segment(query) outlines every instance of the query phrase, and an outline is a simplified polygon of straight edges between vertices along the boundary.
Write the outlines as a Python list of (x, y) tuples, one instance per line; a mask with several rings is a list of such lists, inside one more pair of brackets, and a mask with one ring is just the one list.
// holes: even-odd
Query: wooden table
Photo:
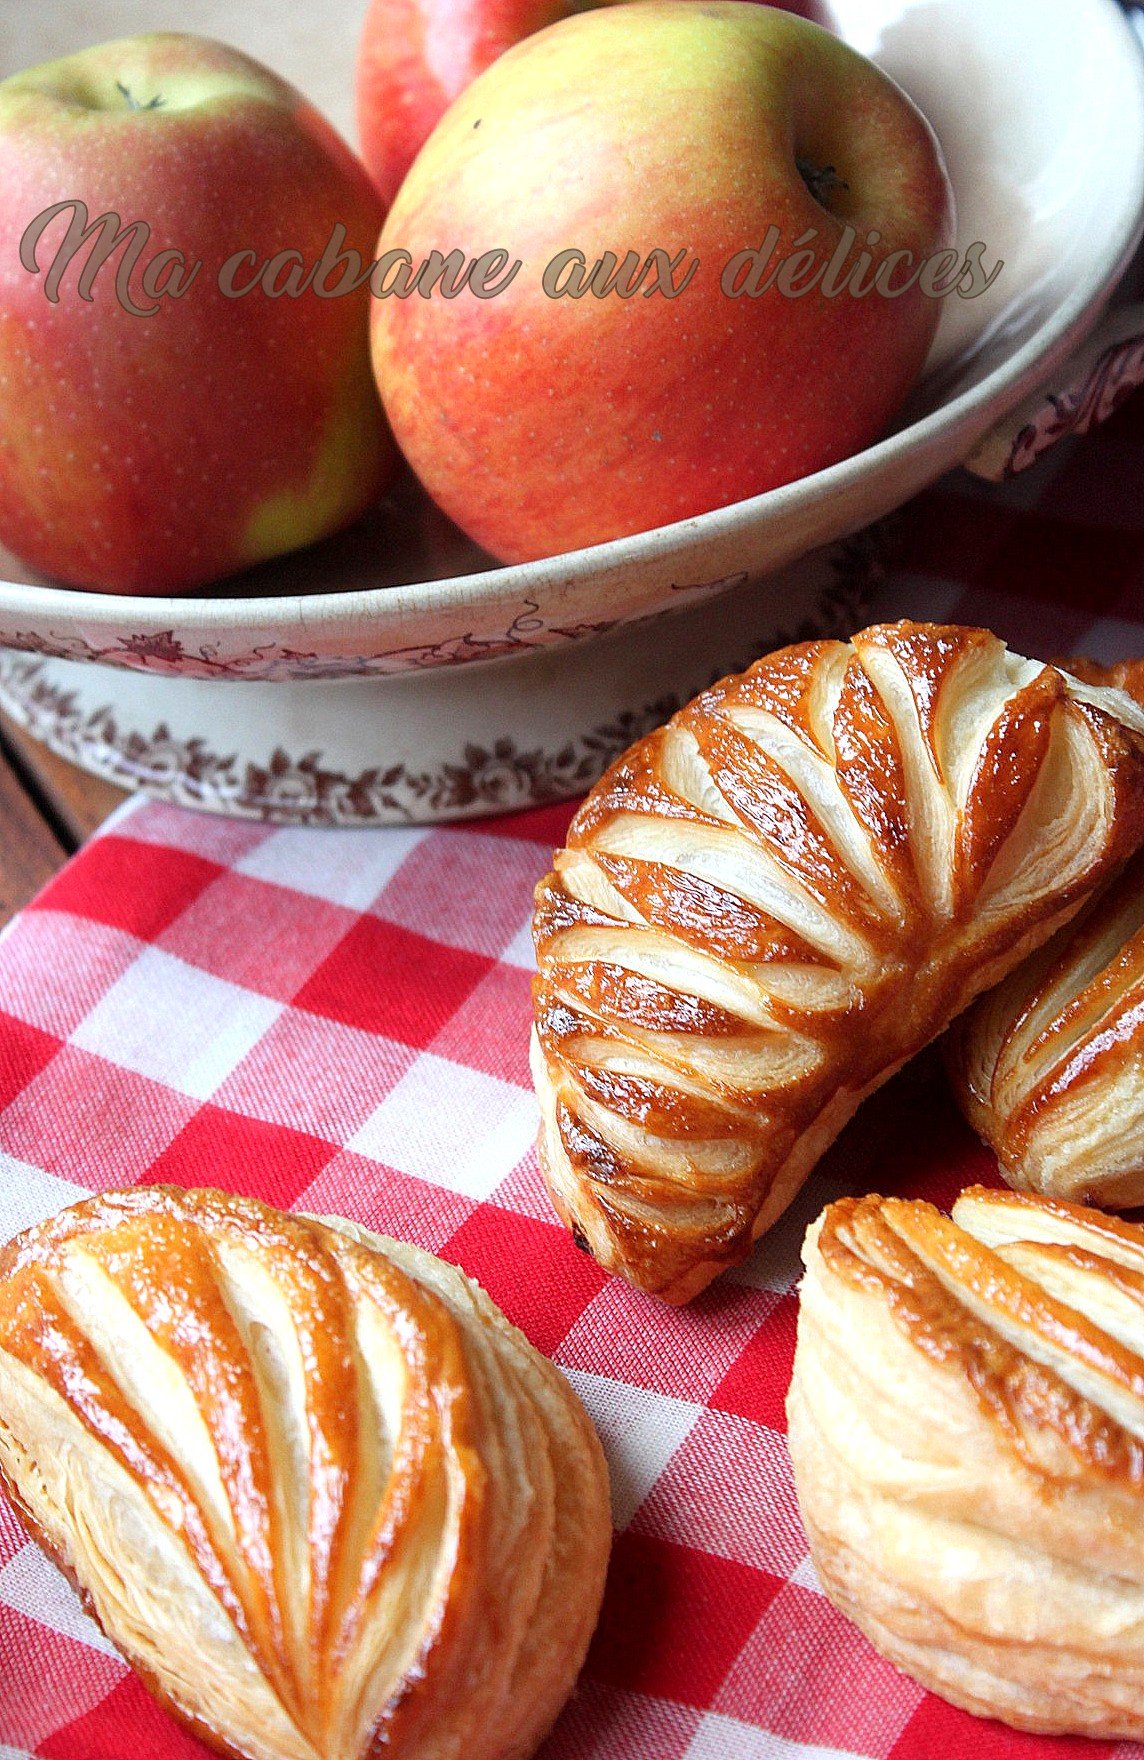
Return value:
[(124, 792), (55, 756), (7, 718), (0, 715), (0, 928), (34, 895), (125, 797)]

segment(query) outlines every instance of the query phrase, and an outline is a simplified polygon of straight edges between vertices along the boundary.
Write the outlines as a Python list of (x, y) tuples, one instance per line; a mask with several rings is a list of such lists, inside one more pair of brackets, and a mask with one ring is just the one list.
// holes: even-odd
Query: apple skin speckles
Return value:
[[(396, 440), (432, 496), (481, 546), (507, 562), (535, 560), (682, 520), (766, 491), (842, 459), (877, 439), (922, 369), (941, 307), (915, 288), (900, 298), (727, 293), (724, 269), (775, 229), (777, 261), (808, 231), (818, 240), (824, 268), (847, 234), (880, 233), (879, 253), (908, 249), (919, 262), (950, 242), (953, 220), (951, 189), (932, 130), (897, 86), (837, 38), (785, 12), (741, 0), (654, 0), (638, 7), (607, 6), (565, 19), (516, 44), (464, 91), (428, 139), (394, 200), (378, 249), (403, 249), (419, 264), (433, 251), (504, 249), (522, 269), (497, 298), (377, 299), (372, 314), (372, 362)], [(560, 294), (561, 275), (545, 290), (548, 266), (574, 248), (587, 267), (682, 256), (669, 296), (658, 271), (656, 293)], [(845, 191), (833, 213), (813, 199), (789, 147), (796, 120), (809, 159), (845, 167)]]
[[(273, 554), (313, 541), (356, 517), (379, 496), (397, 460), (370, 374), (367, 291), (341, 299), (226, 297), (218, 283), (220, 268), (238, 250), (252, 250), (262, 262), (289, 246), (316, 263), (338, 223), (367, 263), (372, 258), (384, 211), (362, 167), (320, 115), (292, 87), (236, 51), (194, 36), (160, 33), (101, 46), (0, 83), (0, 540), (38, 572), (71, 585), (127, 593), (186, 593)], [(79, 262), (62, 276), (57, 304), (46, 298), (45, 282), (68, 219), (54, 220), (39, 242), (39, 275), (20, 264), (19, 244), (36, 215), (78, 198), (93, 222), (106, 213), (144, 221), (151, 233), (126, 289), (138, 305), (145, 265), (168, 248), (202, 267), (181, 297), (162, 296), (149, 317), (123, 309), (113, 258), (97, 276), (90, 304), (78, 295)], [(122, 85), (140, 101), (135, 109), (121, 96)]]

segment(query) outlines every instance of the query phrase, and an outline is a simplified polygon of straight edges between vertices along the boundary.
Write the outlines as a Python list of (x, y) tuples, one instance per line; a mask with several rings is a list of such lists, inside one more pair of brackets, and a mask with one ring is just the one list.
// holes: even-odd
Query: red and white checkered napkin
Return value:
[[(1032, 1740), (950, 1709), (884, 1663), (820, 1593), (800, 1529), (785, 1442), (783, 1407), (794, 1341), (798, 1246), (805, 1223), (829, 1197), (853, 1188), (906, 1191), (947, 1203), (964, 1182), (993, 1177), (993, 1164), (957, 1119), (932, 1056), (871, 1101), (756, 1258), (683, 1311), (672, 1311), (606, 1277), (553, 1221), (532, 1149), (537, 1117), (527, 1075), (531, 893), (568, 821), (563, 807), (459, 830), (299, 831), (233, 824), (147, 803), (125, 810), (0, 938), (0, 1236), (96, 1189), (145, 1179), (220, 1185), (288, 1206), (342, 1213), (443, 1254), (476, 1278), (570, 1378), (598, 1426), (611, 1462), (617, 1540), (602, 1620), (579, 1688), (544, 1751), (545, 1760), (817, 1760), (840, 1753), (879, 1760), (1107, 1756), (1113, 1744)], [(905, 565), (873, 610), (987, 622), (1032, 653), (1144, 651), (1144, 399), (1104, 432), (1002, 495), (961, 482), (906, 514)], [(8, 1513), (0, 1514), (0, 1760), (202, 1760), (204, 1752), (155, 1706)]]

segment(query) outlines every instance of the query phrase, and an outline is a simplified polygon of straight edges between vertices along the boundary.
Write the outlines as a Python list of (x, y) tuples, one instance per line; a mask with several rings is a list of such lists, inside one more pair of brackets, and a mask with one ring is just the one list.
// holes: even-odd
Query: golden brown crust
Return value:
[(1144, 704), (1144, 659), (1127, 659), (1113, 663), (1104, 663), (1082, 656), (1073, 656), (1059, 661), (1061, 668), (1084, 683), (1100, 688), (1122, 690), (1138, 703)]
[[(950, 1035), (946, 1052), (953, 1086), (967, 1119), (996, 1153), (1005, 1178), (1013, 1187), (1127, 1209), (1144, 1203), (1144, 857), (1137, 854), (1071, 923), (963, 1016)], [(1065, 663), (1075, 676), (1094, 686), (1124, 691), (1137, 702), (1144, 700), (1144, 660), (1110, 666), (1074, 659)]]
[(542, 1110), (541, 1162), (558, 1211), (603, 1265), (671, 1301), (687, 1300), (771, 1225), (861, 1099), (1056, 929), (1144, 839), (1144, 712), (1041, 664), (1019, 659), (986, 631), (899, 622), (862, 631), (850, 643), (812, 642), (782, 650), (712, 688), (620, 759), (587, 798), (536, 897), (533, 1071)]
[(996, 1153), (1004, 1177), (1013, 1187), (1125, 1209), (1144, 1204), (1144, 858), (1137, 854), (1110, 887), (994, 991), (979, 1000), (955, 1026), (947, 1043), (947, 1060), (955, 1093), (969, 1122)]
[(963, 1193), (949, 1219), (925, 1203), (871, 1197), (832, 1204), (807, 1233), (796, 1355), (787, 1410), (797, 1492), (816, 1570), (828, 1595), (890, 1660), (955, 1704), (1032, 1731), (1140, 1739), (1144, 1723), (1144, 1230), (1070, 1203), (975, 1188)]
[(24, 1522), (78, 1584), (90, 1610), (158, 1697), (199, 1736), (242, 1760), (359, 1760), (382, 1753), (420, 1760), (456, 1751), (490, 1760), (516, 1760), (534, 1750), (571, 1687), (598, 1611), (610, 1534), (606, 1474), (595, 1434), (564, 1381), (458, 1271), (337, 1219), (299, 1218), (217, 1192), (150, 1187), (95, 1197), (31, 1230), (0, 1252), (0, 1476)]

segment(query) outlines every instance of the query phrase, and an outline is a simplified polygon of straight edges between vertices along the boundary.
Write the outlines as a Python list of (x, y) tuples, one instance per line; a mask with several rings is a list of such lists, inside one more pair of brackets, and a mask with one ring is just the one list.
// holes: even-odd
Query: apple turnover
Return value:
[(814, 1564), (827, 1595), (893, 1663), (955, 1705), (1029, 1731), (1137, 1740), (1144, 1737), (1144, 1229), (1064, 1201), (975, 1188), (960, 1197), (950, 1220), (926, 1203), (871, 1197), (836, 1202), (812, 1225), (806, 1236), (796, 1356), (787, 1406), (796, 1487)]
[(1117, 1208), (1144, 1205), (1144, 855), (1137, 854), (1115, 882), (993, 992), (980, 999), (951, 1032), (947, 1059), (956, 1095), (969, 1122), (996, 1153), (1004, 1178), (1015, 1188)]
[[(1004, 1177), (1014, 1187), (1121, 1209), (1144, 1204), (1144, 857), (1138, 855), (1071, 923), (963, 1016), (950, 1033), (947, 1059), (956, 1094), (969, 1122), (997, 1155)], [(1144, 700), (1144, 660), (1110, 666), (1079, 660), (1066, 663), (1084, 682), (1124, 689), (1138, 702)]]
[(1018, 657), (986, 631), (903, 622), (780, 650), (709, 690), (616, 762), (588, 796), (536, 897), (533, 1071), (542, 1113), (540, 1157), (553, 1200), (578, 1241), (606, 1267), (672, 1302), (689, 1299), (773, 1223), (861, 1100), (1059, 927), (1144, 839), (1144, 712), (1125, 694), (1082, 684), (1056, 668)]
[(74, 1579), (94, 1617), (155, 1694), (201, 1738), (245, 1760), (360, 1760), (383, 1752), (397, 1760), (516, 1760), (532, 1752), (568, 1695), (597, 1617), (611, 1532), (605, 1464), (592, 1427), (565, 1381), (464, 1275), (430, 1256), (338, 1220), (294, 1217), (221, 1192), (154, 1187), (97, 1196), (28, 1231), (0, 1253), (0, 1475), (29, 1530)]

